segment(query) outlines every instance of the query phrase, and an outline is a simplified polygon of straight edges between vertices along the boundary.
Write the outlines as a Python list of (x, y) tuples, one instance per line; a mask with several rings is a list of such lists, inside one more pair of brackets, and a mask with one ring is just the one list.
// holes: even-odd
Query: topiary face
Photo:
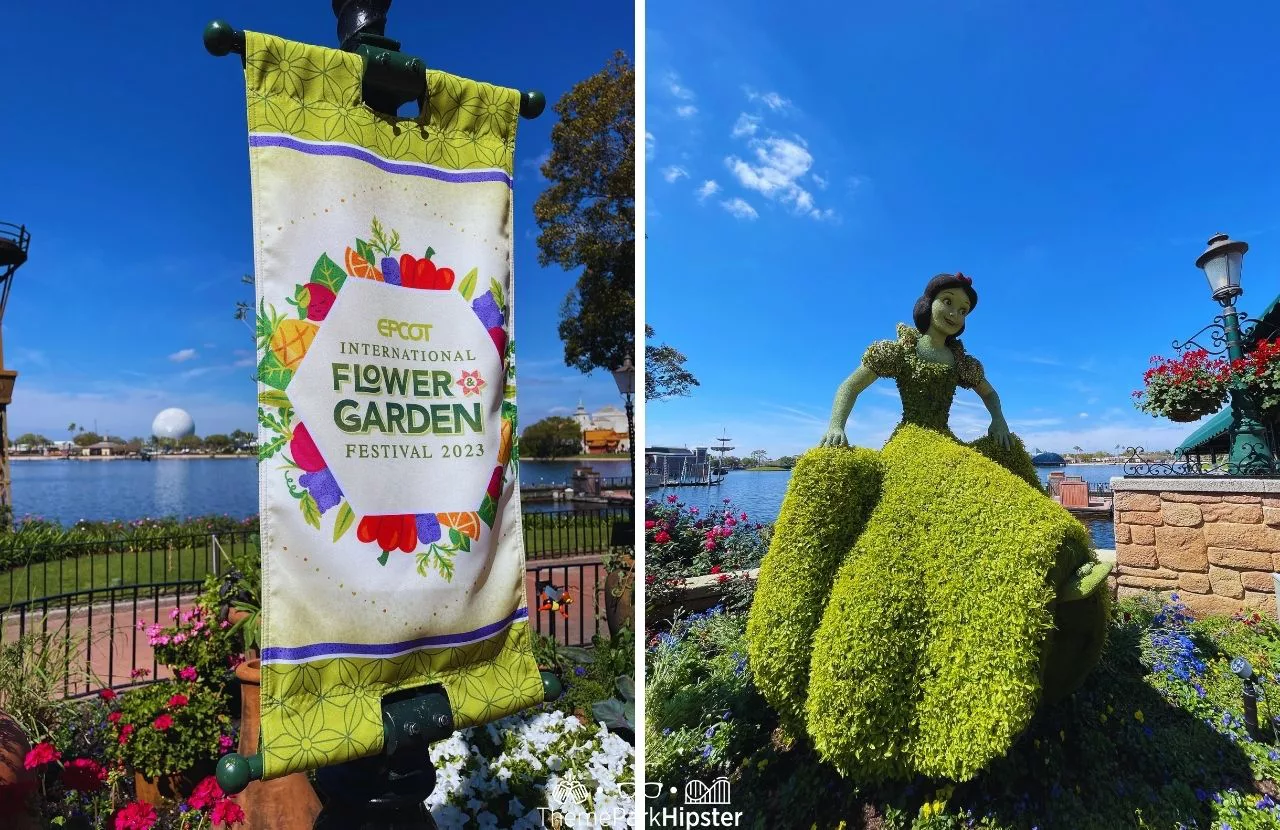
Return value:
[(930, 327), (949, 337), (957, 335), (964, 331), (966, 317), (973, 306), (965, 292), (959, 288), (950, 288), (942, 291), (934, 298), (931, 308)]

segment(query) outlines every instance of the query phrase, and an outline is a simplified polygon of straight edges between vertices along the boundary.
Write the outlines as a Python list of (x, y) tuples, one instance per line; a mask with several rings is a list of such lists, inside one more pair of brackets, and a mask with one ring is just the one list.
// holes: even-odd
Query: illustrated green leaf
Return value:
[(313, 269), (310, 281), (323, 285), (336, 293), (338, 292), (346, 279), (346, 275), (338, 265), (324, 253), (320, 257)]
[(477, 513), (486, 525), (492, 528), (496, 515), (496, 503), (487, 493)]
[(288, 440), (283, 436), (278, 436), (259, 446), (258, 456), (259, 460), (265, 460), (270, 458), (284, 447)]
[(426, 250), (425, 255), (424, 253), (424, 258), (430, 260), (434, 256), (435, 252), (434, 248), (429, 246)]
[(307, 319), (307, 314), (311, 298), (310, 291), (307, 285), (300, 284), (296, 286), (294, 298), (288, 299), (289, 304), (296, 306), (298, 310), (300, 319)]
[(464, 299), (470, 303), (475, 290), (477, 281), (478, 269), (473, 267), (463, 278), (460, 284), (459, 289)]
[(450, 541), (454, 546), (461, 547), (462, 541), (465, 537), (457, 529), (450, 527), (448, 534)]
[(300, 502), (301, 510), (305, 521), (314, 528), (319, 529), (321, 524), (321, 513), (317, 504), (313, 496), (308, 492), (302, 498)]
[(505, 295), (501, 285), (495, 278), (491, 278), (490, 287), (491, 292), (497, 305), (505, 311), (506, 308)]
[(372, 247), (365, 240), (356, 239), (356, 249), (358, 254), (369, 263), (372, 265), (376, 262), (376, 253)]
[(336, 519), (333, 536), (335, 542), (341, 538), (354, 523), (355, 519), (355, 515), (353, 510), (345, 500), (339, 510)]
[(284, 392), (274, 389), (269, 389), (259, 394), (258, 399), (259, 403), (265, 406), (283, 409), (292, 409), (292, 403)]
[(465, 534), (461, 534), (461, 542), (457, 545), (459, 549), (465, 552), (470, 552), (471, 541), (470, 537)]
[(274, 352), (268, 351), (258, 365), (258, 378), (261, 383), (279, 390), (285, 390), (292, 377), (292, 371), (282, 364), (276, 356)]

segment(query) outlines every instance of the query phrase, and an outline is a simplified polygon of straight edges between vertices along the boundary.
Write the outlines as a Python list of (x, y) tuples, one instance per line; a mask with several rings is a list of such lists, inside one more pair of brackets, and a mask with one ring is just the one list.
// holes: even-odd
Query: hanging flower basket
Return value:
[(1265, 415), (1274, 417), (1280, 410), (1280, 338), (1270, 341), (1262, 340), (1245, 358), (1233, 362), (1230, 367), (1231, 378), (1245, 389)]
[(1221, 409), (1227, 399), (1232, 368), (1223, 359), (1212, 359), (1205, 350), (1192, 350), (1174, 360), (1154, 356), (1151, 361), (1153, 365), (1144, 375), (1145, 388), (1134, 393), (1136, 404), (1139, 409), (1152, 415), (1183, 423), (1196, 421)]

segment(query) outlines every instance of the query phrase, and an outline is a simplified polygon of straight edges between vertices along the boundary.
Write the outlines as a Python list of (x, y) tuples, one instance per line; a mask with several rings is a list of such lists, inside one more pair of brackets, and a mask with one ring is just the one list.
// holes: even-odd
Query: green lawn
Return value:
[[(94, 589), (152, 583), (202, 580), (212, 567), (212, 554), (205, 544), (176, 550), (92, 554), (18, 567), (0, 573), (0, 608), (31, 599)], [(526, 517), (526, 556), (530, 561), (572, 555), (602, 553), (608, 549), (612, 525), (604, 518), (587, 517), (531, 519)], [(235, 552), (257, 551), (256, 544), (237, 545)], [(77, 604), (83, 604), (84, 598), (78, 598)]]
[[(93, 554), (18, 567), (0, 574), (0, 607), (30, 599), (93, 589), (151, 583), (201, 580), (212, 567), (212, 554), (206, 545), (174, 550)], [(250, 545), (247, 550), (256, 550), (256, 545)]]

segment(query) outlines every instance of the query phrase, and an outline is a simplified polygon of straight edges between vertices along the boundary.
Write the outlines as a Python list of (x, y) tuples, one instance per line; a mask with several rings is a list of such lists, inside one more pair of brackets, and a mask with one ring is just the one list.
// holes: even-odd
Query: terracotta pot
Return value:
[(0, 818), (4, 819), (4, 826), (13, 830), (37, 830), (39, 826), (35, 801), (39, 783), (34, 771), (25, 769), (24, 762), (31, 745), (24, 732), (14, 719), (0, 710)]
[[(281, 778), (253, 782), (236, 798), (246, 815), (245, 823), (238, 826), (244, 830), (312, 830), (322, 806), (306, 774), (294, 773)], [(239, 753), (246, 757), (257, 752), (261, 728), (261, 703), (260, 698), (261, 676), (260, 659), (251, 659), (241, 664), (235, 669), (242, 693)]]
[(190, 770), (166, 774), (151, 778), (135, 770), (135, 787), (138, 800), (156, 806), (165, 806), (188, 798), (199, 783), (214, 772), (214, 762), (208, 761), (200, 764)]
[[(623, 573), (618, 571), (610, 571), (606, 577), (605, 586), (605, 607), (607, 624), (611, 635), (616, 637), (624, 627), (634, 628), (634, 582), (629, 590), (621, 590), (624, 583)], [(622, 593), (618, 597), (615, 592)]]

